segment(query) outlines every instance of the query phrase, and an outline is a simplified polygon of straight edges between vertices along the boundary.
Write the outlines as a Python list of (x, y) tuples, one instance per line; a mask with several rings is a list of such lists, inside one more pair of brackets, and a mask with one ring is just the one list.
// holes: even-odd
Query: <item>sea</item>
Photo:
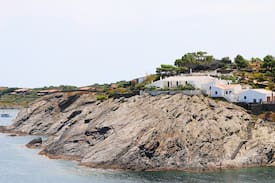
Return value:
[[(262, 168), (250, 168), (244, 169), (226, 170), (214, 172), (202, 173), (194, 173), (170, 171), (156, 172), (135, 172), (111, 170), (93, 169), (80, 166), (76, 162), (61, 160), (51, 160), (44, 156), (38, 155), (39, 151), (26, 148), (24, 145), (34, 138), (33, 136), (17, 137), (11, 137), (4, 134), (0, 134), (0, 183), (232, 183), (236, 182), (241, 183), (252, 183), (256, 182), (263, 183), (275, 183), (275, 168), (268, 167)], [(17, 110), (10, 110), (4, 111), (0, 111), (11, 115), (11, 117), (0, 117), (0, 125), (9, 125), (16, 116), (18, 112)]]

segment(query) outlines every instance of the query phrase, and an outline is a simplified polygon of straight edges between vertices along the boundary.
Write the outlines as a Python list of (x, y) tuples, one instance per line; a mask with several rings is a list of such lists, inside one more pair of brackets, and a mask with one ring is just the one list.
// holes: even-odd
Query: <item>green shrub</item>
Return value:
[(184, 85), (180, 85), (179, 87), (176, 88), (179, 90), (195, 90), (195, 89), (192, 85), (188, 84)]
[(102, 101), (109, 99), (108, 98), (108, 96), (104, 95), (97, 95), (96, 98), (97, 100)]

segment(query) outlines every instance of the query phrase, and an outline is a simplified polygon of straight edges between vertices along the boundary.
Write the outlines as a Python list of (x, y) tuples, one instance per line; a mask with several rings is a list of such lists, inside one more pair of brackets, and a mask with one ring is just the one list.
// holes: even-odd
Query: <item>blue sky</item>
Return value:
[(130, 79), (154, 72), (156, 67), (163, 63), (173, 63), (175, 59), (181, 57), (184, 53), (200, 50), (204, 50), (217, 57), (228, 56), (232, 58), (239, 53), (248, 58), (255, 56), (262, 57), (268, 54), (275, 54), (275, 0), (229, 0), (225, 1), (217, 0), (95, 0), (0, 0), (0, 61), (1, 65), (0, 80), (0, 86), (38, 87), (42, 86), (67, 84), (82, 86), (97, 83), (104, 83)]

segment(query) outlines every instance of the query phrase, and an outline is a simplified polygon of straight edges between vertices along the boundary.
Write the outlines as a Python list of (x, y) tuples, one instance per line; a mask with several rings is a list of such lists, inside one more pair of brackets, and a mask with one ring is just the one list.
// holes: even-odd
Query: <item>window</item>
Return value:
[(228, 92), (228, 91), (226, 91), (225, 93), (227, 96)]
[(219, 92), (215, 91), (215, 95), (219, 94), (217, 93)]
[(247, 96), (244, 96), (245, 101), (247, 98)]
[(253, 103), (256, 103), (258, 101), (255, 99), (253, 99)]
[(209, 89), (210, 90), (213, 88), (210, 86)]
[(177, 80), (176, 82), (176, 86), (178, 87), (179, 86), (179, 82)]

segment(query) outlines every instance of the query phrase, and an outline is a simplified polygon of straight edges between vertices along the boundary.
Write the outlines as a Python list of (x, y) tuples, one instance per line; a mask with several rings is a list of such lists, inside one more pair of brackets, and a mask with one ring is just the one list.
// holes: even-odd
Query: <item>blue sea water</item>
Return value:
[[(171, 183), (179, 182), (188, 183), (230, 183), (234, 182), (247, 183), (255, 182), (264, 183), (275, 183), (275, 168), (256, 168), (233, 170), (229, 170), (211, 173), (196, 173), (174, 172), (128, 172), (107, 170), (91, 169), (84, 167), (78, 166), (75, 162), (59, 160), (51, 160), (43, 156), (37, 155), (38, 151), (25, 148), (25, 144), (30, 141), (34, 137), (11, 137), (0, 133), (0, 183), (138, 183), (147, 182), (160, 183), (164, 182)], [(10, 124), (12, 119), (16, 116), (17, 111), (13, 110), (7, 112), (12, 115), (12, 118), (0, 118), (0, 125), (6, 125)]]

